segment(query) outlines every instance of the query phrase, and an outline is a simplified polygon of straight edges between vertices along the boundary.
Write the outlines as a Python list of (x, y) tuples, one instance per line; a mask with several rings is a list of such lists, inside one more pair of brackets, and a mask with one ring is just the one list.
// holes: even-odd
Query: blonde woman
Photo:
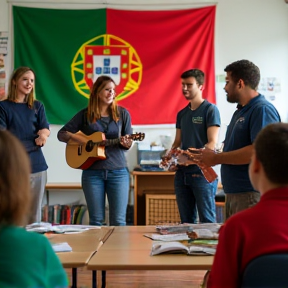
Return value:
[(45, 144), (50, 132), (43, 104), (35, 99), (35, 74), (31, 68), (27, 67), (18, 67), (12, 74), (9, 84), (7, 99), (0, 102), (0, 129), (7, 129), (21, 141), (25, 148), (29, 156), (31, 163), (31, 172), (30, 176), (32, 197), (32, 203), (29, 215), (28, 223), (39, 222), (41, 221), (41, 206), (47, 180), (47, 169), (48, 167), (41, 149)]

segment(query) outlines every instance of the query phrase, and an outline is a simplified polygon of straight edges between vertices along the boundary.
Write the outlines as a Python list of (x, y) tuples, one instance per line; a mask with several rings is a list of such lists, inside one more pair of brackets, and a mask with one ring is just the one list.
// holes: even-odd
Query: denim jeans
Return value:
[(121, 168), (123, 169), (109, 170), (83, 170), (82, 175), (82, 187), (86, 199), (89, 215), (89, 224), (94, 225), (101, 226), (105, 219), (105, 206), (106, 192), (109, 205), (109, 221), (111, 226), (126, 226), (126, 214), (128, 202), (129, 186), (129, 172), (127, 168)]
[(198, 211), (200, 223), (212, 223), (216, 222), (216, 218), (215, 197), (218, 183), (218, 179), (211, 183), (208, 182), (204, 177), (198, 166), (193, 172), (182, 169), (177, 170), (175, 176), (174, 182), (176, 198), (180, 215), (181, 221), (183, 223), (196, 223), (197, 217), (197, 209)]

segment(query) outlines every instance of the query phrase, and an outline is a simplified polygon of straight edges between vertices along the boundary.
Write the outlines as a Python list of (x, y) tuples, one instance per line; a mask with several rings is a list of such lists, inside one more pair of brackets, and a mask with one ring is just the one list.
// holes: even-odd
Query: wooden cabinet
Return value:
[[(174, 178), (175, 172), (148, 172), (134, 171), (130, 174), (132, 174), (134, 182), (134, 225), (145, 225), (146, 221), (146, 194), (175, 194), (174, 185)], [(223, 223), (225, 220), (225, 212), (224, 214), (225, 206), (225, 194), (221, 194), (221, 199), (218, 197), (216, 204), (216, 215), (218, 223)], [(221, 183), (218, 183), (218, 191), (222, 191), (222, 187)], [(217, 202), (222, 201), (224, 202)]]
[(174, 178), (175, 172), (149, 172), (133, 171), (132, 174), (134, 182), (134, 225), (145, 225), (146, 219), (145, 194), (174, 194)]

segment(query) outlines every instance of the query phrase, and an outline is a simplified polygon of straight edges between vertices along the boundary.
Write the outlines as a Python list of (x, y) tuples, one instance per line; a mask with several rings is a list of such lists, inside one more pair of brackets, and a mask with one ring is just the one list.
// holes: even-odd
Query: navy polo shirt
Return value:
[[(281, 122), (280, 116), (273, 104), (267, 101), (263, 95), (259, 94), (260, 95), (254, 98), (246, 105), (242, 108), (238, 109), (233, 115), (230, 123), (227, 129), (224, 145), (223, 152), (227, 152), (236, 150), (252, 144), (254, 141), (259, 131), (267, 125), (276, 122)], [(250, 181), (248, 173), (248, 168), (249, 164), (243, 165), (233, 165), (221, 164), (221, 179), (225, 193), (239, 193), (255, 191)]]

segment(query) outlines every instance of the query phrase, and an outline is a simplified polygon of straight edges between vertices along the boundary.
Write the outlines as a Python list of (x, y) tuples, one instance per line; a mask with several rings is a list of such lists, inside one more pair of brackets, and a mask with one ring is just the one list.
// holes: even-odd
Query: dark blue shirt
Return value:
[(215, 105), (208, 102), (209, 101), (204, 100), (200, 106), (195, 110), (190, 110), (190, 104), (183, 109), (179, 111), (177, 115), (176, 128), (181, 130), (181, 149), (185, 150), (191, 147), (199, 149), (204, 147), (204, 146), (208, 141), (207, 133), (207, 129), (212, 126), (221, 126), (220, 114), (218, 109)]
[[(271, 103), (267, 101), (263, 95), (260, 94), (251, 100), (248, 104), (234, 112), (230, 123), (228, 126), (224, 143), (223, 152), (233, 151), (247, 146), (252, 145), (259, 131), (268, 124), (281, 121), (280, 116), (275, 107)], [(249, 164), (243, 165), (233, 165), (221, 164), (221, 179), (225, 193), (239, 193), (255, 191), (249, 179), (248, 170)]]
[[(76, 114), (73, 118), (60, 129), (57, 136), (60, 141), (65, 141), (63, 134), (64, 130), (73, 133), (80, 131), (87, 135), (91, 135), (95, 132), (100, 132), (104, 133), (106, 139), (119, 139), (120, 136), (124, 136), (132, 133), (131, 121), (130, 114), (125, 108), (118, 106), (120, 114), (120, 118), (117, 123), (109, 117), (104, 117), (108, 119), (97, 120), (95, 123), (88, 123), (87, 118), (87, 108), (83, 109)], [(96, 161), (87, 169), (95, 170), (99, 170), (104, 169), (108, 170), (121, 169), (127, 167), (127, 164), (124, 152), (127, 150), (119, 145), (114, 145), (112, 146), (106, 146), (105, 151), (106, 159), (100, 161)]]
[(45, 171), (48, 167), (45, 160), (44, 156), (40, 147), (36, 145), (35, 140), (38, 137), (37, 132), (43, 128), (49, 129), (49, 124), (46, 117), (44, 106), (42, 103), (36, 100), (34, 102), (34, 106), (31, 110), (26, 103), (16, 103), (7, 99), (0, 102), (0, 129), (7, 129), (13, 134), (21, 141), (29, 155), (31, 163), (32, 169), (31, 173), (35, 173)]
[[(177, 116), (176, 127), (177, 129), (181, 129), (181, 149), (186, 150), (191, 147), (199, 149), (204, 147), (204, 146), (208, 141), (207, 133), (207, 129), (212, 126), (220, 126), (221, 124), (220, 114), (218, 109), (215, 105), (208, 102), (205, 99), (197, 109), (193, 110), (190, 109), (190, 104), (178, 112)], [(199, 169), (197, 165), (190, 165), (186, 167), (184, 166), (180, 169), (184, 169), (187, 171), (195, 171), (195, 169)]]

